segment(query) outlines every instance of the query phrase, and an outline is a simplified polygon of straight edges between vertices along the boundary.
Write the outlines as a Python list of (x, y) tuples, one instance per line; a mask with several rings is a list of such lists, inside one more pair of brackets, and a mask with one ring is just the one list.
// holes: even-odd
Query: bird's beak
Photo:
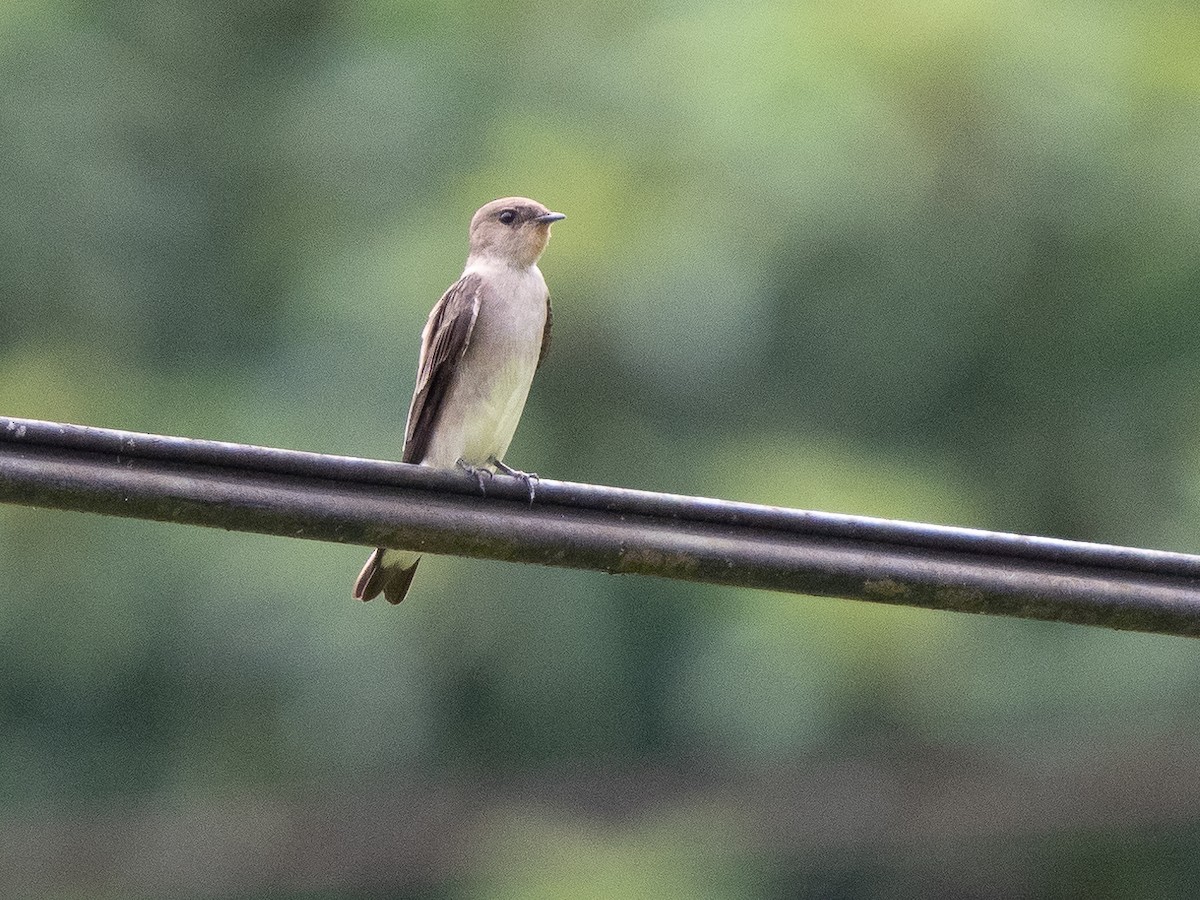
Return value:
[(537, 217), (533, 220), (542, 224), (549, 224), (566, 218), (565, 214), (554, 212), (550, 212)]

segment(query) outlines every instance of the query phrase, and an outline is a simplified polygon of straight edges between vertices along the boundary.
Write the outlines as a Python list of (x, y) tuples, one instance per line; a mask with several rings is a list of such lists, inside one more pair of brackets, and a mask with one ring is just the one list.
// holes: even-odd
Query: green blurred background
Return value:
[[(556, 300), (555, 345), (537, 380), (508, 462), (553, 478), (1189, 551), (1200, 550), (1200, 49), (1200, 11), (1184, 3), (945, 2), (497, 4), (398, 2), (25, 2), (0, 5), (0, 414), (395, 459), (425, 315), (462, 266), (469, 215), (494, 196), (528, 194), (567, 214), (541, 264)], [(404, 606), (354, 605), (348, 595), (366, 549), (0, 506), (0, 895), (15, 897), (824, 897), (1187, 896), (1200, 874), (1200, 657), (1190, 641), (473, 561), (429, 558)]]

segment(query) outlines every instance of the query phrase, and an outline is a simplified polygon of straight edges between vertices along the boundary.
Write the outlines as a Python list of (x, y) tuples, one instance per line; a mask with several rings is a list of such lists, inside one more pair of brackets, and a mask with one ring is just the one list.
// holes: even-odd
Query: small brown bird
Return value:
[[(408, 415), (402, 461), (440, 468), (460, 467), (472, 472), (501, 470), (520, 475), (502, 462), (520, 419), (534, 374), (548, 348), (552, 322), (548, 288), (536, 263), (549, 242), (551, 224), (566, 217), (528, 198), (512, 197), (491, 201), (476, 212), (470, 224), (469, 252), (464, 272), (435, 305), (423, 331), (416, 385)], [(367, 602), (382, 592), (389, 603), (400, 603), (408, 592), (421, 556), (416, 552), (379, 548), (372, 553), (354, 585), (353, 597)]]

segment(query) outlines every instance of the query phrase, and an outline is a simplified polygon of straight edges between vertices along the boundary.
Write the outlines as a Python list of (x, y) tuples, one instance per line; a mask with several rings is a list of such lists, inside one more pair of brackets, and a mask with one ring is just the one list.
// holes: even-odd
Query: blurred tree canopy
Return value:
[[(0, 8), (0, 412), (15, 415), (357, 455), (397, 457), (423, 320), (462, 262), (470, 213), (493, 197), (525, 193), (567, 214), (541, 264), (557, 304), (555, 345), (537, 380), (509, 461), (552, 477), (803, 507), (1197, 551), (1200, 524), (1200, 256), (1200, 12), (1180, 3), (1084, 4), (945, 2), (506, 4), (383, 2), (27, 2)], [(456, 560), (436, 560), (402, 608), (349, 604), (359, 550), (0, 507), (0, 819), (119, 798), (157, 802), (243, 789), (331, 791), (372, 780), (666, 764), (713, 757), (747, 769), (817, 753), (927, 746), (1048, 755), (1190, 729), (1199, 711), (1200, 663), (1187, 642)], [(705, 827), (721, 833), (754, 812), (734, 804), (632, 837), (500, 811), (477, 852), (480, 892), (518, 895), (537, 886), (500, 862), (510, 841), (588, 846), (585, 872), (631, 867), (677, 886)], [(847, 896), (870, 895), (870, 855), (843, 862)], [(768, 882), (798, 870), (783, 852), (758, 864)], [(1094, 847), (1066, 842), (1058, 859), (1092, 859)]]

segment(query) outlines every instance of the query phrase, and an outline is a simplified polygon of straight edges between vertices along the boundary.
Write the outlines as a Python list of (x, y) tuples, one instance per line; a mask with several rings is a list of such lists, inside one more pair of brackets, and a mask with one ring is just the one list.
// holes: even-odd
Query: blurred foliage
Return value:
[(485, 873), (463, 893), (466, 897), (550, 899), (566, 897), (617, 900), (624, 898), (741, 898), (760, 876), (753, 866), (737, 865), (747, 848), (734, 823), (723, 810), (704, 818), (693, 816), (626, 829), (565, 825), (548, 818), (516, 810), (506, 812), (504, 824), (490, 830), (481, 845)]
[[(525, 193), (567, 213), (542, 263), (557, 304), (555, 346), (537, 381), (509, 461), (554, 477), (813, 508), (1195, 551), (1200, 544), (1200, 315), (1200, 64), (1200, 12), (1167, 0), (1116, 4), (894, 2), (499, 5), (368, 0), (193, 4), (34, 0), (0, 6), (0, 413), (346, 454), (396, 457), (426, 311), (462, 265), (468, 216), (492, 197)], [(403, 608), (349, 604), (359, 549), (0, 507), (0, 817), (257, 789), (324, 792), (374, 780), (675, 763), (711, 754), (737, 769), (810, 755), (948, 745), (1019, 757), (1190, 730), (1200, 711), (1200, 664), (1190, 642), (485, 563), (431, 559)], [(798, 896), (905, 895), (895, 859), (774, 861), (734, 826), (754, 810), (731, 808), (608, 831), (568, 818), (496, 808), (470, 878), (430, 887), (439, 896), (577, 896), (588, 883), (605, 896)], [(1117, 850), (1121, 835), (1066, 834), (1041, 862), (1063, 873), (1108, 871), (1109, 896), (1132, 896), (1151, 874), (1187, 884), (1192, 832)]]

